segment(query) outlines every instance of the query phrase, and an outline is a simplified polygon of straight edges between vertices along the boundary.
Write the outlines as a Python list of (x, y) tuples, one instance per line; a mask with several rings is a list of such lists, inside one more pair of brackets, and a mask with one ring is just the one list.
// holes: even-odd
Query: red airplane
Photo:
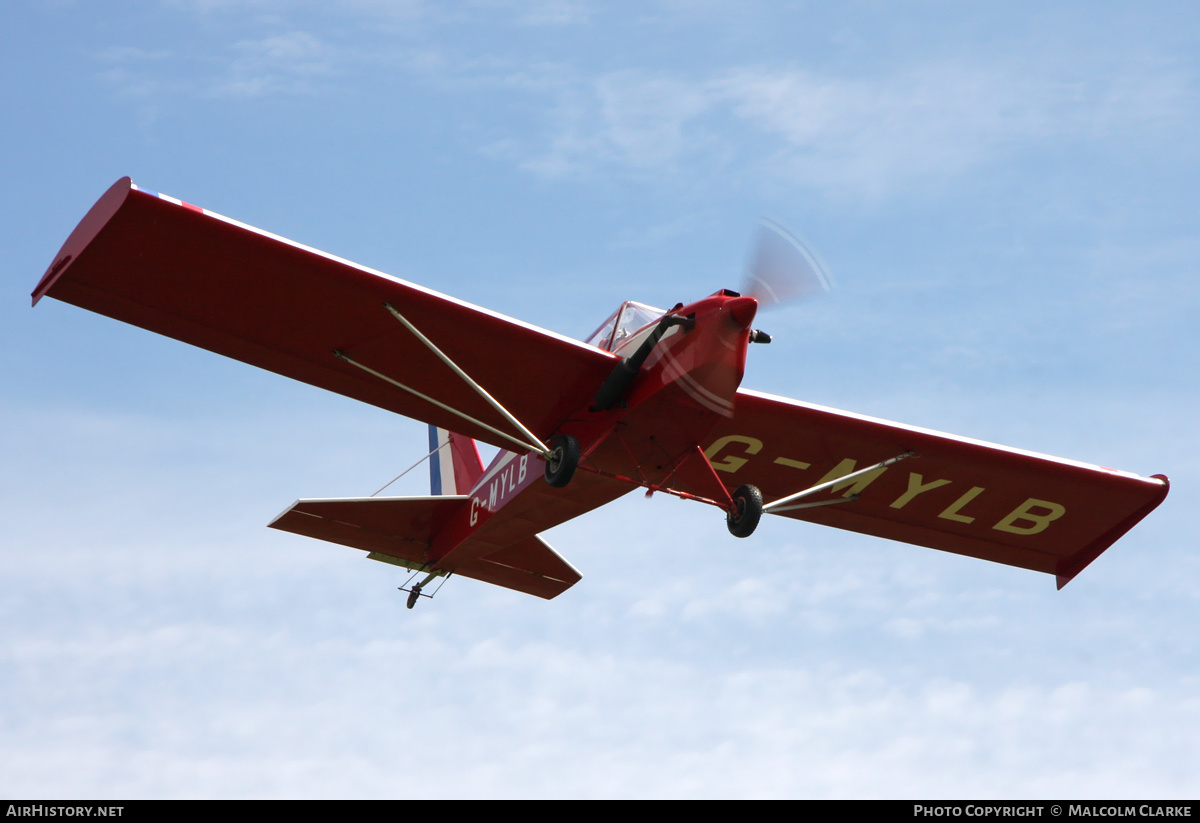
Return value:
[[(1170, 484), (1162, 474), (1150, 478), (875, 419), (739, 388), (749, 344), (770, 339), (751, 327), (760, 301), (728, 290), (664, 311), (627, 301), (585, 342), (575, 341), (292, 242), (165, 195), (148, 192), (123, 177), (104, 194), (73, 231), (32, 294), (34, 304), (46, 295), (430, 424), (432, 496), (299, 500), (271, 523), (271, 527), (368, 551), (369, 557), (410, 569), (409, 608), (435, 578), (458, 574), (546, 598), (556, 597), (580, 579), (580, 573), (538, 537), (539, 533), (639, 488), (707, 503), (724, 511), (730, 533), (748, 538), (766, 512), (1056, 575), (1059, 589), (1164, 500)], [(474, 440), (502, 449), (485, 470)]]

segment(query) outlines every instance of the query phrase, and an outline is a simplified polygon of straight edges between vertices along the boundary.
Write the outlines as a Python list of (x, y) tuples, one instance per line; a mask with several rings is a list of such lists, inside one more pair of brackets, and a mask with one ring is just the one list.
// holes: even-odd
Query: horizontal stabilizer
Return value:
[(457, 494), (428, 497), (311, 499), (298, 501), (268, 525), (273, 528), (367, 551), (381, 553), (410, 562), (419, 567), (428, 562), (429, 549), (434, 537), (468, 498)]
[(468, 562), (454, 569), (456, 574), (547, 599), (551, 599), (565, 591), (581, 579), (581, 574), (542, 539), (535, 535), (491, 554)]
[[(298, 501), (268, 525), (273, 528), (363, 550), (407, 568), (423, 568), (429, 561), (429, 550), (435, 536), (468, 498), (459, 494), (428, 497), (314, 499)], [(478, 557), (471, 557), (472, 552), (464, 552), (462, 565), (454, 565), (453, 560), (437, 567), (449, 572), (547, 599), (557, 596), (580, 580), (580, 573), (536, 535)]]

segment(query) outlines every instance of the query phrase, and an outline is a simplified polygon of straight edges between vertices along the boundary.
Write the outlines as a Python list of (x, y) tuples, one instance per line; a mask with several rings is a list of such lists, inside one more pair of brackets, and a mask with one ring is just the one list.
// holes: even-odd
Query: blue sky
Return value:
[[(0, 567), (0, 793), (43, 797), (1152, 797), (1197, 795), (1200, 712), (1195, 495), (1197, 473), (1198, 64), (1200, 21), (1192, 4), (1036, 3), (473, 2), (155, 0), (100, 5), (59, 0), (5, 5), (2, 262), (4, 563)], [(730, 539), (717, 512), (691, 503), (636, 495), (546, 535), (585, 578), (551, 603), (459, 579), (408, 613), (396, 573), (351, 551), (263, 528), (297, 497), (368, 495), (425, 452), (422, 426), (49, 300), (30, 311), (28, 295), (69, 231), (106, 187), (121, 176), (270, 231), (576, 338), (586, 335), (625, 298), (666, 306), (738, 284), (756, 217), (769, 214), (819, 249), (839, 285), (829, 297), (761, 317), (776, 342), (753, 350), (745, 387), (1173, 480), (1167, 503), (1060, 593), (1050, 577), (769, 517), (750, 541)], [(414, 471), (397, 493), (423, 494), (427, 475)]]

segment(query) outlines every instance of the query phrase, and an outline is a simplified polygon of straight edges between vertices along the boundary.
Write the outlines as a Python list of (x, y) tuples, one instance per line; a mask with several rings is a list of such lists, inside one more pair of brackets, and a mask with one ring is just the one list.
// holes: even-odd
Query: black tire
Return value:
[(550, 442), (551, 457), (545, 462), (545, 480), (551, 487), (560, 488), (567, 486), (571, 480), (578, 466), (581, 456), (581, 450), (578, 440), (572, 435), (556, 435)]
[(730, 533), (736, 537), (743, 538), (750, 536), (755, 530), (761, 518), (763, 511), (763, 500), (761, 492), (756, 486), (746, 484), (738, 488), (733, 495), (734, 510), (727, 514), (727, 526)]

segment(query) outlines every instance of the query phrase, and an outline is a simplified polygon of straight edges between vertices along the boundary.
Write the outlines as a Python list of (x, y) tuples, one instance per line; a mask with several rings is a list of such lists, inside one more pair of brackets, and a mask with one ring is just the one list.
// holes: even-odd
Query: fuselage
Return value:
[(436, 537), (429, 556), (435, 568), (447, 568), (551, 528), (641, 486), (651, 489), (669, 484), (670, 476), (686, 459), (703, 459), (697, 448), (721, 418), (732, 415), (734, 397), (743, 376), (750, 333), (758, 302), (723, 290), (687, 306), (679, 305), (665, 314), (638, 304), (640, 328), (621, 327), (622, 315), (631, 304), (625, 304), (588, 340), (619, 355), (624, 363), (632, 361), (662, 323), (664, 327), (616, 402), (606, 409), (588, 403), (558, 425), (553, 434), (570, 434), (578, 439), (584, 456), (568, 497), (544, 483), (544, 458), (533, 452), (501, 451), (471, 490), (464, 508)]

